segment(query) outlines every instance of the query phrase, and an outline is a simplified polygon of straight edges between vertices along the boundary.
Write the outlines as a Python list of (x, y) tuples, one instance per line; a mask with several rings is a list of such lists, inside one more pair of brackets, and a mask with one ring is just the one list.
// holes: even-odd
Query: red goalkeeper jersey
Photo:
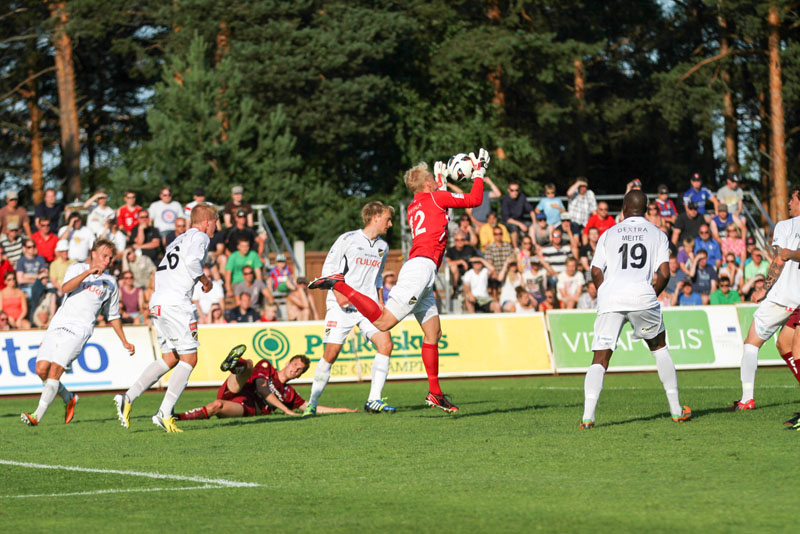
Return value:
[(476, 178), (469, 194), (459, 194), (442, 191), (416, 194), (407, 211), (408, 221), (412, 236), (412, 247), (409, 254), (409, 259), (420, 256), (433, 260), (438, 268), (441, 263), (447, 243), (449, 218), (447, 212), (448, 208), (468, 208), (480, 205), (482, 201), (484, 185), (482, 178)]

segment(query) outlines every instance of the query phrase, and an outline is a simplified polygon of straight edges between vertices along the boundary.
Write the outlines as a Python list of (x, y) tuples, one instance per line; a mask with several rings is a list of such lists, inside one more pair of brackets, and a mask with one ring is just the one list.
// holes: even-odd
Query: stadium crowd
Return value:
[[(182, 204), (173, 198), (170, 187), (163, 187), (158, 199), (145, 208), (137, 204), (136, 192), (126, 191), (123, 205), (117, 208), (109, 207), (107, 193), (100, 189), (82, 204), (65, 205), (57, 201), (55, 189), (46, 189), (43, 201), (30, 210), (20, 205), (18, 191), (6, 193), (6, 204), (0, 210), (0, 330), (46, 328), (63, 298), (61, 286), (67, 269), (72, 263), (86, 261), (95, 238), (106, 238), (114, 242), (118, 250), (110, 271), (119, 281), (121, 315), (124, 324), (150, 324), (148, 303), (154, 290), (154, 273), (169, 243), (187, 230), (192, 207), (201, 202), (207, 202), (203, 188), (195, 189), (192, 201)], [(200, 324), (214, 323), (320, 319), (313, 300), (309, 298), (305, 279), (296, 277), (283, 254), (277, 254), (272, 265), (265, 254), (266, 235), (256, 229), (252, 206), (244, 200), (244, 189), (240, 186), (233, 186), (230, 200), (221, 206), (217, 230), (211, 241), (205, 272), (213, 282), (213, 289), (207, 294), (197, 285), (193, 298)], [(102, 315), (97, 321), (104, 323)]]
[[(591, 309), (596, 307), (597, 290), (591, 280), (590, 266), (599, 237), (621, 219), (610, 214), (608, 203), (596, 199), (585, 178), (575, 179), (566, 191), (567, 205), (557, 196), (556, 186), (551, 183), (544, 185), (544, 196), (535, 206), (528, 202), (518, 183), (510, 182), (504, 195), (487, 176), (483, 205), (453, 217), (450, 244), (446, 252), (453, 292), (463, 303), (463, 313), (524, 313), (557, 309)], [(738, 174), (726, 175), (726, 184), (714, 193), (704, 186), (698, 173), (690, 177), (691, 186), (678, 201), (681, 209), (671, 200), (668, 186), (659, 185), (647, 208), (646, 218), (669, 237), (671, 280), (658, 299), (664, 306), (732, 304), (750, 300), (754, 292), (763, 286), (771, 258), (756, 246), (754, 237), (748, 237), (742, 210), (743, 195)], [(628, 183), (625, 192), (642, 188), (641, 180), (635, 179)], [(492, 211), (492, 200), (499, 201), (499, 212)], [(452, 190), (461, 192), (457, 185), (448, 184)]]

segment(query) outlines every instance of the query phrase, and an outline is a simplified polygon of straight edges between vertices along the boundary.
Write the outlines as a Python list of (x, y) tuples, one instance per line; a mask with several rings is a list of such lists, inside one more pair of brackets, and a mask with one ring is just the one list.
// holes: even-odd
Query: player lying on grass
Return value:
[[(407, 210), (408, 221), (412, 236), (412, 245), (408, 259), (401, 268), (396, 285), (391, 289), (388, 300), (383, 308), (370, 297), (352, 288), (345, 280), (348, 268), (345, 262), (343, 272), (320, 277), (309, 284), (309, 289), (333, 289), (344, 295), (354, 307), (380, 331), (388, 331), (412, 312), (423, 330), (421, 355), (428, 379), (429, 391), (425, 403), (449, 413), (458, 411), (458, 407), (451, 403), (441, 390), (438, 378), (439, 357), (438, 344), (442, 334), (434, 289), (434, 283), (448, 240), (448, 208), (472, 208), (481, 204), (483, 197), (483, 180), (490, 155), (481, 148), (478, 157), (460, 154), (451, 158), (446, 170), (441, 162), (437, 162), (432, 175), (425, 163), (421, 163), (405, 172), (404, 182), (414, 197)], [(475, 181), (468, 195), (445, 192), (447, 176), (458, 178), (459, 171), (466, 179), (472, 177)], [(464, 163), (469, 164), (471, 172), (467, 175), (460, 166)]]
[(36, 410), (33, 414), (21, 413), (21, 420), (30, 426), (37, 426), (58, 393), (67, 404), (65, 424), (72, 420), (78, 396), (69, 392), (61, 383), (60, 379), (66, 367), (79, 356), (93, 332), (98, 313), (102, 312), (128, 352), (133, 356), (135, 347), (128, 342), (122, 328), (119, 307), (119, 290), (116, 278), (105, 272), (116, 253), (115, 244), (105, 239), (97, 239), (90, 250), (90, 263), (75, 263), (67, 269), (62, 286), (65, 297), (61, 306), (53, 317), (37, 352), (36, 371), (45, 384)]
[[(300, 416), (293, 410), (305, 408), (307, 403), (288, 382), (299, 377), (309, 368), (310, 362), (305, 355), (297, 355), (292, 357), (286, 366), (278, 371), (265, 359), (253, 365), (252, 361), (242, 358), (246, 348), (245, 344), (233, 348), (220, 367), (222, 371), (230, 371), (230, 375), (217, 391), (217, 399), (204, 406), (176, 415), (176, 419), (183, 420), (210, 419), (213, 415), (221, 418), (248, 417), (258, 415), (267, 415), (277, 410), (291, 416)], [(317, 406), (317, 413), (333, 413), (358, 412), (354, 409)]]

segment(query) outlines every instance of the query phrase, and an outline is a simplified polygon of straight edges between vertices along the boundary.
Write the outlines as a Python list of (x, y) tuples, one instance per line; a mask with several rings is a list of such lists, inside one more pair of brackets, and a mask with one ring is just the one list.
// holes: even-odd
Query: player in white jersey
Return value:
[[(788, 206), (790, 218), (776, 224), (773, 233), (773, 259), (770, 265), (762, 294), (756, 295), (754, 300), (759, 303), (744, 343), (740, 372), (742, 387), (742, 398), (727, 409), (733, 411), (750, 410), (755, 409), (754, 394), (754, 384), (757, 367), (758, 352), (765, 341), (771, 338), (778, 329), (783, 326), (796, 307), (800, 304), (800, 263), (794, 259), (785, 260), (790, 256), (785, 253), (786, 248), (791, 251), (800, 248), (800, 189), (796, 188), (791, 192)], [(787, 357), (791, 358), (793, 328), (783, 328), (778, 338), (778, 348), (785, 360), (790, 363)]]
[(152, 418), (154, 424), (168, 432), (183, 432), (176, 426), (173, 409), (188, 382), (189, 377), (197, 362), (197, 321), (194, 315), (191, 299), (194, 286), (199, 281), (205, 293), (211, 291), (212, 283), (202, 271), (210, 240), (216, 228), (217, 213), (215, 208), (207, 204), (198, 204), (191, 211), (191, 228), (176, 238), (167, 248), (166, 252), (155, 273), (155, 291), (150, 301), (150, 313), (161, 344), (162, 357), (149, 365), (126, 393), (113, 397), (122, 427), (129, 428), (129, 419), (132, 403), (169, 370), (174, 368), (163, 400), (158, 412)]
[(107, 239), (97, 239), (90, 250), (90, 263), (76, 263), (67, 268), (62, 287), (65, 296), (61, 306), (53, 317), (37, 353), (36, 366), (37, 375), (44, 381), (44, 387), (37, 409), (33, 414), (21, 413), (21, 420), (31, 426), (37, 426), (58, 393), (67, 404), (65, 424), (72, 420), (78, 396), (70, 392), (61, 384), (60, 379), (66, 367), (79, 356), (93, 332), (98, 313), (102, 312), (126, 349), (133, 355), (135, 350), (133, 345), (128, 342), (122, 328), (119, 307), (119, 291), (117, 280), (105, 271), (117, 253), (114, 244)]
[[(380, 331), (356, 309), (342, 293), (331, 288), (326, 297), (327, 312), (325, 318), (324, 353), (317, 366), (309, 400), (302, 417), (310, 417), (316, 414), (318, 400), (330, 379), (331, 367), (338, 357), (343, 344), (353, 327), (358, 326), (365, 339), (375, 345), (377, 351), (371, 369), (371, 386), (365, 410), (372, 413), (392, 413), (397, 410), (382, 400), (381, 395), (388, 373), (392, 346), (391, 333)], [(393, 208), (377, 201), (366, 204), (362, 209), (363, 229), (342, 234), (331, 248), (322, 268), (322, 277), (346, 271), (345, 282), (383, 307), (382, 276), (388, 254), (388, 244), (378, 236), (386, 233), (392, 225)]]
[(603, 233), (598, 242), (591, 266), (592, 279), (597, 289), (597, 314), (592, 345), (594, 357), (585, 379), (585, 405), (580, 429), (594, 428), (596, 406), (603, 387), (604, 376), (622, 328), (627, 321), (632, 325), (634, 339), (644, 339), (655, 359), (659, 375), (665, 390), (673, 421), (682, 422), (691, 418), (690, 408), (679, 403), (677, 376), (667, 345), (661, 310), (657, 297), (670, 279), (668, 236), (644, 218), (648, 197), (640, 190), (632, 190), (624, 196), (622, 212), (623, 220)]

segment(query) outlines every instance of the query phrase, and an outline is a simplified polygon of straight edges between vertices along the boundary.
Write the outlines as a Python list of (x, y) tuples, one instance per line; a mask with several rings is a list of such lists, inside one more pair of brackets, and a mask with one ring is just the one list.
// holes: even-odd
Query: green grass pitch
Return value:
[[(462, 410), (457, 416), (424, 407), (425, 382), (389, 382), (384, 390), (399, 412), (393, 415), (347, 414), (323, 415), (307, 420), (279, 415), (247, 419), (180, 422), (183, 434), (166, 434), (150, 422), (162, 395), (147, 393), (135, 403), (130, 431), (118, 424), (110, 394), (83, 396), (72, 424), (63, 425), (63, 404), (58, 397), (38, 428), (30, 428), (19, 422), (19, 412), (36, 408), (36, 398), (4, 398), (0, 418), (0, 521), (3, 532), (232, 532), (253, 528), (294, 532), (795, 532), (793, 509), (800, 485), (793, 469), (800, 444), (800, 433), (784, 430), (782, 424), (799, 407), (800, 392), (788, 369), (762, 369), (757, 373), (756, 411), (731, 413), (724, 410), (740, 393), (738, 371), (679, 372), (682, 402), (691, 406), (695, 418), (684, 425), (670, 421), (665, 397), (656, 373), (607, 375), (597, 414), (597, 428), (579, 432), (583, 401), (583, 376), (444, 381), (444, 387)], [(369, 385), (331, 385), (322, 398), (322, 404), (362, 407)], [(197, 407), (213, 399), (214, 391), (188, 391), (178, 403), (181, 410)], [(93, 472), (25, 467), (19, 463), (79, 467)], [(307, 396), (310, 386), (299, 386), (300, 394)], [(139, 476), (108, 471), (136, 471)], [(175, 478), (152, 478), (156, 472)]]

